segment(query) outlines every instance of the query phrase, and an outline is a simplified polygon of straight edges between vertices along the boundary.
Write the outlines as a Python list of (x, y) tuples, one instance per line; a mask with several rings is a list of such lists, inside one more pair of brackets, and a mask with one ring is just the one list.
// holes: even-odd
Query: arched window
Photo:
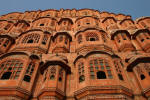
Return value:
[(150, 38), (150, 36), (148, 32), (141, 32), (143, 33), (139, 33), (136, 37), (139, 42), (144, 42), (145, 40), (149, 40)]
[(0, 68), (0, 79), (18, 79), (23, 67), (23, 62), (19, 60), (15, 59), (10, 59), (12, 60), (8, 60), (1, 63)]
[(124, 40), (128, 40), (126, 38), (126, 34), (124, 33), (120, 33), (123, 39)]
[(82, 74), (79, 78), (79, 82), (81, 82), (85, 81), (85, 76), (83, 75)]
[(145, 79), (145, 75), (143, 74), (140, 75), (141, 80), (144, 80)]
[(149, 64), (144, 64), (144, 67), (149, 76), (150, 76), (150, 64), (148, 63)]
[(50, 74), (49, 77), (50, 75), (50, 80), (51, 80), (55, 79), (56, 71), (56, 69), (54, 65), (53, 68), (52, 66), (50, 70)]
[(36, 63), (32, 62), (28, 65), (28, 69), (27, 67), (26, 72), (23, 80), (27, 82), (30, 82), (33, 72), (34, 72), (35, 64)]
[(101, 33), (102, 38), (103, 42), (107, 42), (107, 40), (106, 33)]
[(90, 33), (86, 34), (86, 40), (89, 41), (98, 41), (99, 39), (98, 35), (95, 33)]
[(58, 79), (60, 83), (63, 79), (63, 71), (62, 67), (59, 71), (59, 78)]
[(85, 20), (85, 21), (88, 26), (90, 24), (90, 20), (88, 19)]
[(43, 77), (43, 81), (45, 81), (46, 79), (50, 80), (48, 79), (53, 80), (54, 80), (56, 75), (56, 66), (49, 66), (44, 72)]
[(77, 23), (78, 28), (79, 26), (80, 28), (80, 24), (81, 24), (79, 20)]
[(10, 40), (6, 39), (3, 45), (4, 47), (8, 47), (7, 46), (9, 42), (9, 41)]
[(79, 82), (83, 82), (85, 80), (84, 73), (85, 73), (84, 70), (84, 63), (82, 62), (81, 61), (78, 65), (78, 70), (79, 78)]
[(145, 39), (144, 38), (142, 34), (141, 33), (137, 35), (137, 37), (140, 41), (138, 42), (144, 42)]
[(146, 64), (141, 63), (139, 64), (135, 67), (135, 70), (138, 76), (141, 80), (143, 80), (147, 77), (145, 77), (143, 68), (140, 67), (142, 67)]
[(124, 80), (122, 74), (118, 74), (118, 76), (120, 80)]
[(143, 34), (145, 38), (146, 39), (150, 39), (150, 37), (149, 33), (146, 32), (144, 33)]
[(106, 79), (107, 78), (112, 79), (113, 78), (111, 70), (111, 68), (106, 60), (102, 59), (93, 59), (95, 60), (90, 60), (89, 63), (89, 68), (90, 78), (93, 79), (97, 78), (98, 79)]
[[(124, 80), (122, 75), (122, 68), (123, 66), (122, 65), (123, 65), (122, 62), (118, 60), (114, 61), (115, 68), (118, 75), (119, 80), (122, 80), (122, 81)], [(122, 67), (121, 66), (122, 66)]]
[(40, 35), (38, 34), (31, 34), (27, 35), (23, 38), (22, 43), (38, 43), (40, 38)]
[(42, 42), (43, 45), (46, 45), (48, 39), (47, 35), (44, 35)]

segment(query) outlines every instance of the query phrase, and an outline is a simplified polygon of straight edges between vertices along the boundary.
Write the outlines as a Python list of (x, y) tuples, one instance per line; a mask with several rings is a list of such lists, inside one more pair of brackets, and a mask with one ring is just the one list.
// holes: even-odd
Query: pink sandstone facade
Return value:
[(43, 11), (27, 11), (23, 13), (15, 12), (0, 16), (0, 100), (150, 100), (150, 17), (142, 17), (133, 21), (129, 15), (109, 13), (110, 12), (100, 12), (96, 10), (88, 9), (82, 9), (78, 10), (74, 9), (66, 9), (54, 10), (50, 9)]

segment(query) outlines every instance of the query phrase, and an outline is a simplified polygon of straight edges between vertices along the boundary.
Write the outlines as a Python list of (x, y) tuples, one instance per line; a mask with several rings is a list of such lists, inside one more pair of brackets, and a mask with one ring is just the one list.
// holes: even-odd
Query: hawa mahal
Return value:
[(142, 17), (132, 20), (131, 15), (117, 14), (106, 12), (101, 12), (97, 10), (87, 9), (65, 9), (67, 10), (62, 9), (58, 10), (51, 9), (42, 11), (40, 10), (36, 11), (14, 12), (0, 16), (0, 100), (150, 100), (150, 17)]

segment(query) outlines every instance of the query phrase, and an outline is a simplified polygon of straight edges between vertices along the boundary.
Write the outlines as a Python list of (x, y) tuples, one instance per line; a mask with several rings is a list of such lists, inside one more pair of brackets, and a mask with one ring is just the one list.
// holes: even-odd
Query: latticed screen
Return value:
[(40, 35), (38, 34), (31, 34), (27, 35), (23, 38), (22, 43), (38, 43), (40, 38)]
[(32, 77), (33, 71), (34, 73), (35, 64), (36, 63), (32, 62), (28, 65), (28, 69), (27, 67), (26, 72), (23, 80), (27, 82), (31, 82), (30, 81)]
[(18, 79), (21, 72), (23, 68), (23, 62), (19, 60), (15, 59), (11, 60), (9, 60), (1, 63), (0, 68), (0, 79)]
[(111, 68), (106, 60), (102, 59), (93, 59), (95, 60), (90, 60), (89, 64), (89, 68), (90, 78), (93, 79), (106, 79), (107, 78), (112, 79), (113, 78), (111, 70)]
[(84, 67), (84, 63), (82, 62), (81, 61), (78, 65), (78, 70), (79, 78), (79, 82), (83, 82), (85, 79), (84, 72), (85, 74)]

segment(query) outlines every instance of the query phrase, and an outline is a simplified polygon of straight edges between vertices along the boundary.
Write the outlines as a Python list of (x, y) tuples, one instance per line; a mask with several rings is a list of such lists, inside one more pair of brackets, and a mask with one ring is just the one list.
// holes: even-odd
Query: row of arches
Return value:
[[(1, 61), (0, 62), (0, 81), (3, 80), (14, 80), (19, 81), (17, 80), (22, 80), (27, 83), (24, 84), (30, 84), (33, 82), (37, 72), (39, 71), (41, 76), (40, 78), (43, 84), (47, 84), (47, 82), (52, 82), (52, 83), (57, 81), (60, 87), (59, 88), (63, 91), (64, 91), (66, 79), (66, 75), (71, 73), (70, 67), (67, 64), (67, 58), (62, 57), (58, 55), (59, 56), (50, 56), (51, 60), (40, 63), (40, 56), (32, 55), (31, 54), (28, 58), (27, 55), (29, 55), (24, 53), (18, 52), (13, 52), (11, 53), (5, 54), (0, 57)], [(112, 55), (105, 52), (95, 52), (93, 51), (79, 57), (78, 57), (74, 60), (74, 64), (75, 70), (73, 72), (76, 77), (76, 81), (80, 89), (84, 87), (81, 85), (87, 83), (87, 81), (96, 82), (90, 84), (98, 85), (95, 83), (102, 81), (107, 85), (107, 81), (114, 82), (112, 83), (117, 85), (119, 80), (120, 81), (120, 85), (124, 85), (124, 86), (128, 87), (127, 83), (127, 78), (126, 73), (124, 69), (124, 64), (123, 64), (121, 59), (116, 55)], [(133, 68), (133, 72), (137, 75), (137, 78), (144, 89), (148, 87), (149, 85), (145, 82), (147, 82), (150, 76), (149, 75), (150, 72), (149, 67), (149, 63), (147, 64), (142, 65), (140, 62), (137, 66), (131, 67), (133, 66), (131, 63), (130, 68), (132, 67)], [(136, 59), (134, 63), (139, 60)], [(27, 59), (21, 59), (19, 58), (24, 58), (23, 57)], [(53, 86), (52, 84), (48, 86)], [(29, 59), (28, 61), (26, 60)], [(64, 86), (63, 88), (61, 87)], [(108, 83), (109, 86), (109, 82)]]
[[(100, 20), (95, 17), (87, 16), (84, 17), (80, 17), (82, 18), (76, 19), (73, 23), (72, 19), (68, 18), (63, 18), (58, 21), (54, 18), (50, 17), (41, 17), (32, 21), (32, 24), (31, 24), (24, 20), (19, 20), (18, 22), (14, 23), (10, 21), (5, 20), (1, 20), (0, 22), (1, 24), (0, 28), (2, 32), (2, 33), (9, 32), (18, 32), (18, 34), (25, 31), (32, 29), (42, 29), (44, 31), (48, 31), (52, 32), (57, 30), (58, 31), (78, 31), (82, 30), (86, 28), (102, 28), (102, 29), (107, 31), (117, 29), (123, 29), (127, 30), (141, 28), (145, 28), (146, 25), (148, 29), (149, 25), (149, 23), (144, 24), (144, 26), (140, 24), (139, 26), (135, 24), (135, 22), (130, 19), (125, 19), (119, 22), (119, 25), (123, 28), (119, 28), (117, 22), (118, 21), (114, 19), (116, 18), (111, 17), (107, 17), (102, 20), (100, 24)], [(148, 19), (149, 21), (149, 17), (146, 21), (146, 23)], [(144, 22), (141, 23), (145, 23), (145, 21)], [(75, 23), (75, 25), (72, 24)], [(138, 23), (140, 23), (139, 21)]]
[[(22, 49), (27, 46), (31, 46), (36, 47), (40, 45), (41, 47), (45, 49), (44, 53), (48, 52), (49, 47), (53, 47), (51, 51), (52, 52), (58, 53), (63, 52), (65, 53), (70, 52), (70, 48), (71, 44), (72, 41), (76, 42), (76, 49), (81, 48), (85, 45), (95, 44), (104, 44), (109, 45), (112, 41), (115, 42), (112, 46), (109, 47), (113, 48), (115, 45), (119, 52), (126, 51), (135, 51), (138, 44), (140, 48), (146, 52), (149, 52), (149, 45), (148, 45), (150, 38), (150, 34), (149, 30), (145, 29), (143, 29), (136, 31), (132, 36), (128, 31), (124, 30), (118, 30), (111, 34), (111, 38), (105, 31), (92, 28), (93, 29), (87, 29), (83, 31), (77, 32), (74, 36), (74, 38), (70, 33), (66, 32), (58, 32), (53, 34), (46, 31), (44, 32), (41, 30), (37, 29), (31, 30), (24, 32), (18, 36), (18, 39), (12, 38), (11, 36), (7, 35), (1, 35), (0, 38), (1, 43), (0, 46), (2, 47), (1, 49), (1, 53), (4, 53), (8, 51), (11, 45), (15, 44), (14, 49), (17, 48), (22, 48)], [(131, 43), (135, 40), (137, 45), (135, 46)], [(73, 40), (71, 39), (75, 39), (75, 41)]]

